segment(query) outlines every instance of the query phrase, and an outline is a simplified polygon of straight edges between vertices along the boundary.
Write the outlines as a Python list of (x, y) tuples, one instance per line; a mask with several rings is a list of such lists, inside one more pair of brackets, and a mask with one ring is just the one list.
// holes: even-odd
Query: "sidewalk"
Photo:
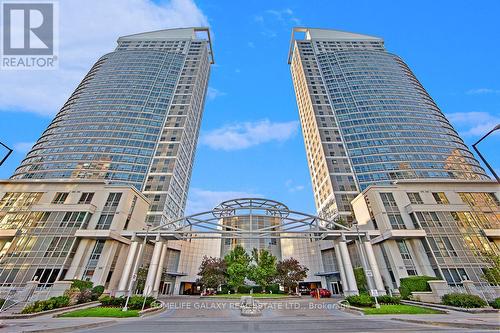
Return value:
[(450, 311), (449, 309), (447, 314), (421, 315), (400, 315), (366, 316), (367, 317), (383, 317), (398, 321), (402, 321), (412, 323), (438, 326), (442, 326), (473, 329), (495, 329), (500, 331), (500, 314), (496, 313), (467, 313), (456, 311)]
[(52, 314), (48, 315), (27, 319), (8, 319), (0, 321), (0, 333), (37, 332), (53, 332), (55, 333), (70, 332), (81, 329), (101, 327), (111, 325), (118, 322), (112, 318), (53, 318)]

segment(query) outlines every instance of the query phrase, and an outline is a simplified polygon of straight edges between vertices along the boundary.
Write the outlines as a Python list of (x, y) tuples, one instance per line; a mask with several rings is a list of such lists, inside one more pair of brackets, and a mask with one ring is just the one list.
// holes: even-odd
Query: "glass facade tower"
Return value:
[[(341, 216), (348, 220), (352, 219), (350, 201), (361, 191), (372, 184), (388, 184), (399, 179), (467, 179), (472, 180), (489, 179), (475, 158), (424, 88), (401, 58), (386, 51), (382, 39), (370, 36), (332, 30), (301, 28), (293, 29), (288, 61), (290, 65), (300, 116), (317, 209), (320, 215), (327, 217)], [(303, 40), (295, 37), (300, 33), (304, 34)]]
[(116, 49), (100, 58), (94, 65), (58, 113), (12, 176), (13, 179), (107, 179), (112, 183), (132, 185), (143, 192), (151, 202), (148, 222), (157, 226), (163, 219), (183, 216), (196, 147), (213, 56), (208, 28), (184, 28), (155, 31), (120, 37)]

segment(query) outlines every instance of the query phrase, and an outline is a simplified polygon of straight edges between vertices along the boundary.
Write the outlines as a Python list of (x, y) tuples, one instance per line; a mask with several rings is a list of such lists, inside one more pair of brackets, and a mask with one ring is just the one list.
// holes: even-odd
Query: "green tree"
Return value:
[(245, 250), (241, 245), (238, 245), (224, 257), (227, 267), (227, 282), (228, 286), (232, 288), (237, 292), (239, 288), (244, 285), (245, 279), (249, 273), (249, 266), (251, 261), (251, 257), (247, 254)]
[(266, 288), (273, 282), (275, 278), (277, 273), (276, 262), (276, 257), (274, 256), (268, 251), (264, 249), (259, 250), (254, 248), (252, 252), (253, 261), (256, 263), (252, 265), (251, 264), (249, 274), (249, 279), (253, 281), (262, 287), (262, 291), (266, 293)]
[(490, 252), (483, 252), (482, 255), (483, 259), (488, 265), (488, 267), (484, 268), (483, 273), (484, 271), (483, 277), (489, 284), (497, 286), (500, 285), (500, 255)]
[(364, 293), (368, 292), (368, 286), (365, 273), (363, 267), (357, 267), (353, 269), (357, 286), (360, 293)]
[(213, 288), (215, 289), (222, 285), (226, 283), (226, 279), (227, 269), (226, 262), (221, 258), (217, 258), (204, 256), (201, 264), (199, 268), (198, 276), (200, 276), (199, 283), (208, 288)]
[(304, 280), (307, 276), (308, 268), (300, 264), (298, 260), (292, 257), (278, 262), (277, 266), (277, 270), (276, 281), (288, 289), (289, 294), (297, 287), (299, 282)]

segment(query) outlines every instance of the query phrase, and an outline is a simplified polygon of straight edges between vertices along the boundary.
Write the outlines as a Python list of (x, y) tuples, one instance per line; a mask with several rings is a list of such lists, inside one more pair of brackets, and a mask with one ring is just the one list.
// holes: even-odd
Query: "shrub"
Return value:
[(431, 291), (428, 281), (439, 279), (435, 277), (425, 276), (412, 276), (400, 279), (400, 285), (399, 289), (402, 299), (408, 299), (412, 292)]
[(94, 282), (75, 279), (76, 280), (73, 280), (71, 287), (71, 289), (75, 288), (79, 290), (79, 291), (83, 291), (88, 289), (92, 289), (93, 285), (93, 283)]
[(377, 301), (381, 304), (400, 304), (401, 298), (399, 297), (387, 295), (377, 296)]
[(364, 307), (371, 307), (375, 304), (374, 301), (373, 297), (370, 296), (366, 294), (361, 294), (359, 295), (354, 295), (346, 297), (347, 302), (351, 305), (355, 306)]
[(92, 299), (93, 301), (98, 300), (101, 295), (103, 294), (105, 287), (101, 285), (99, 285), (92, 288)]
[(103, 296), (99, 297), (99, 301), (103, 307), (122, 307), (124, 306), (126, 301), (125, 297), (113, 297), (106, 295), (101, 295)]
[(482, 298), (476, 295), (461, 293), (450, 293), (452, 294), (447, 294), (442, 297), (442, 304), (453, 306), (465, 308), (479, 308), (484, 307), (488, 305)]
[(76, 288), (71, 288), (69, 289), (68, 289), (64, 292), (64, 296), (67, 296), (69, 300), (69, 305), (73, 305), (78, 304), (78, 300), (80, 295), (80, 289)]
[(500, 297), (497, 298), (490, 302), (490, 304), (493, 308), (498, 309), (500, 309)]
[[(144, 299), (144, 297), (140, 296), (131, 296), (129, 300), (128, 307), (132, 310), (141, 310), (143, 305)], [(145, 309), (150, 307), (151, 303), (155, 301), (155, 297), (146, 297), (145, 308), (144, 306)]]
[(57, 297), (52, 297), (46, 300), (41, 301), (37, 301), (26, 306), (26, 307), (20, 312), (24, 314), (35, 313), (65, 307), (69, 305), (69, 297), (65, 296), (59, 296)]
[(93, 297), (92, 290), (88, 289), (85, 289), (78, 294), (77, 299), (77, 303), (80, 304), (86, 303), (92, 301), (92, 295)]

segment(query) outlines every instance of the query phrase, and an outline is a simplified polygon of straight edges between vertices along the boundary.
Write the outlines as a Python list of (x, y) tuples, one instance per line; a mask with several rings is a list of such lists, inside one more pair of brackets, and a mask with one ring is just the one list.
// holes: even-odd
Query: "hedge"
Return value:
[(374, 298), (366, 294), (361, 294), (359, 295), (355, 295), (349, 296), (345, 298), (350, 305), (362, 307), (371, 307), (375, 304), (374, 299)]
[(69, 297), (65, 296), (60, 296), (56, 297), (52, 297), (46, 300), (41, 301), (37, 301), (26, 306), (21, 312), (23, 314), (27, 314), (40, 312), (65, 307), (69, 305)]
[(71, 285), (71, 288), (76, 288), (80, 290), (81, 291), (83, 291), (87, 289), (92, 289), (93, 287), (93, 283), (94, 282), (75, 279), (74, 279)]
[[(113, 297), (106, 295), (104, 295), (99, 298), (99, 301), (103, 307), (124, 307), (126, 302), (126, 298), (122, 296), (120, 297)], [(127, 307), (132, 310), (141, 310), (144, 302), (144, 297), (138, 295), (130, 297)], [(155, 297), (146, 297), (145, 309), (151, 307), (151, 304), (155, 301)]]
[(498, 309), (500, 309), (500, 297), (498, 298), (497, 298), (490, 302), (490, 304), (493, 308)]
[(442, 303), (446, 305), (454, 306), (464, 308), (480, 308), (484, 307), (488, 305), (486, 301), (485, 301), (480, 297), (476, 295), (461, 293), (452, 293), (442, 296)]
[(428, 281), (435, 280), (439, 279), (437, 277), (425, 276), (409, 276), (411, 277), (401, 278), (400, 281), (400, 285), (399, 289), (402, 299), (408, 299), (412, 292), (420, 292), (431, 291)]
[[(349, 296), (345, 298), (350, 305), (362, 307), (371, 307), (375, 305), (375, 298), (370, 296), (366, 294), (357, 295)], [(387, 295), (377, 296), (377, 300), (379, 304), (400, 304), (400, 298), (398, 297)]]

